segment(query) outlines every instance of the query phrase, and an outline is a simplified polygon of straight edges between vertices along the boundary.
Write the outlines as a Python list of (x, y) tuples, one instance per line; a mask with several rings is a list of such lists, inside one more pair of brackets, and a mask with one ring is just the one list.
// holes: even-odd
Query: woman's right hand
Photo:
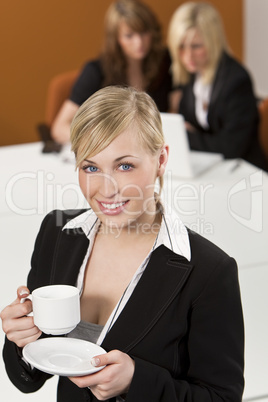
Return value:
[(34, 325), (33, 317), (27, 315), (32, 312), (32, 304), (31, 300), (27, 299), (21, 304), (21, 299), (26, 298), (30, 293), (28, 287), (22, 286), (17, 289), (17, 297), (15, 301), (3, 309), (0, 315), (1, 320), (2, 318), (2, 327), (8, 339), (13, 342), (19, 347), (23, 347), (27, 344), (36, 340), (40, 337), (42, 333), (39, 328)]
[(196, 128), (191, 124), (189, 122), (185, 121), (185, 127), (188, 132), (190, 132), (194, 133), (196, 130)]

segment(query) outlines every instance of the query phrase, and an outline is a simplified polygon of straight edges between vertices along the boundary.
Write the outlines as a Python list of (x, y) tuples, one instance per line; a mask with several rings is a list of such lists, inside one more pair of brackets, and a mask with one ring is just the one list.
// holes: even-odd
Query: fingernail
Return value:
[(25, 296), (29, 295), (29, 292), (26, 290), (20, 290), (19, 295), (21, 296)]
[(100, 359), (98, 358), (92, 358), (91, 360), (91, 364), (95, 367), (99, 366), (100, 362)]

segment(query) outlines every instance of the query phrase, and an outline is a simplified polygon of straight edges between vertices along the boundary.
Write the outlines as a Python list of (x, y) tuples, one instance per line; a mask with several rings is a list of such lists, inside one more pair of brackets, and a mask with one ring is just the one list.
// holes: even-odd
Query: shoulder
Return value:
[(216, 269), (232, 270), (237, 271), (237, 265), (235, 260), (219, 247), (199, 234), (188, 229), (189, 238), (191, 250), (191, 263), (199, 268), (203, 273), (206, 272), (209, 274)]
[(191, 257), (189, 261), (184, 257), (163, 246), (155, 253), (154, 259), (155, 264), (161, 264), (166, 267), (171, 263), (174, 269), (182, 268), (186, 274), (187, 271), (189, 275), (187, 277), (187, 290), (186, 292), (192, 300), (197, 300), (204, 290), (212, 288), (214, 292), (228, 292), (232, 288), (237, 287), (238, 279), (238, 271), (236, 261), (221, 249), (211, 242), (200, 235), (188, 229), (187, 228), (191, 250)]
[(172, 63), (170, 54), (167, 48), (164, 48), (163, 51), (162, 59), (161, 62), (164, 68), (165, 67), (166, 69), (170, 69)]
[(204, 237), (188, 228), (187, 229), (191, 248), (192, 252), (192, 258), (196, 253), (199, 255), (204, 255), (204, 257), (208, 258), (208, 259), (212, 257), (215, 259), (221, 259), (230, 258), (227, 253), (220, 248), (212, 242)]
[(81, 75), (92, 74), (92, 73), (96, 74), (101, 75), (103, 74), (102, 65), (101, 67), (101, 62), (99, 59), (95, 59), (87, 62), (84, 65), (82, 69)]
[(234, 57), (228, 54), (224, 53), (220, 62), (218, 69), (219, 73), (221, 71), (225, 73), (224, 75), (230, 79), (232, 79), (233, 82), (237, 82), (237, 79), (239, 82), (244, 81), (251, 82), (251, 78), (249, 73), (247, 69)]
[[(235, 299), (239, 293), (238, 269), (236, 261), (220, 248), (210, 241), (195, 232), (189, 230), (189, 237), (191, 248), (191, 259), (189, 263), (193, 266), (189, 283), (192, 300), (204, 302), (209, 293), (215, 302), (217, 298), (225, 301), (227, 296)], [(202, 295), (204, 296), (200, 299), (198, 298)]]
[(70, 100), (79, 105), (80, 105), (90, 96), (94, 93), (101, 88), (102, 83), (103, 79), (103, 73), (100, 61), (98, 60), (93, 60), (86, 63), (83, 68), (79, 76), (74, 85), (70, 96)]
[(87, 210), (85, 209), (70, 209), (68, 210), (54, 210), (47, 214), (43, 220), (41, 225), (40, 232), (54, 232), (56, 233), (62, 230), (63, 227), (71, 220), (75, 218)]
[[(54, 210), (47, 214), (43, 220), (36, 238), (34, 248), (34, 252), (32, 258), (32, 262), (35, 258), (37, 254), (38, 255), (41, 251), (50, 258), (52, 255), (58, 241), (62, 236), (64, 231), (62, 229), (68, 222), (81, 214), (87, 210), (83, 210), (73, 209), (71, 210)], [(72, 234), (76, 235), (81, 233), (81, 231), (72, 231)]]

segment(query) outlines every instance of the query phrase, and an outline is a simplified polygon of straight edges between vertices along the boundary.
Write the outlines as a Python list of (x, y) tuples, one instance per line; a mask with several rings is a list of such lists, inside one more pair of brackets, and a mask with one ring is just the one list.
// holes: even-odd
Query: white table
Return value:
[(184, 223), (218, 245), (237, 260), (239, 267), (244, 267), (254, 265), (268, 261), (268, 250), (267, 246), (268, 236), (268, 175), (242, 160), (238, 168), (232, 171), (236, 161), (231, 160), (222, 162), (201, 176), (191, 180), (175, 179), (168, 173), (165, 179), (164, 198), (171, 203)]
[[(261, 398), (268, 401), (268, 349), (267, 345), (268, 335), (267, 309), (268, 303), (268, 234), (268, 176), (246, 162), (241, 162), (237, 168), (233, 170), (237, 163), (235, 160), (222, 162), (202, 175), (192, 180), (179, 178), (171, 180), (170, 173), (166, 174), (162, 198), (172, 204), (182, 220), (190, 227), (218, 245), (235, 258), (238, 262), (242, 299), (244, 309), (246, 336), (246, 363), (245, 372), (246, 384), (244, 396), (245, 401)], [(64, 155), (41, 153), (42, 144), (34, 143), (0, 148), (0, 166), (1, 172), (0, 189), (2, 196), (0, 200), (1, 275), (0, 279), (1, 293), (0, 310), (14, 299), (17, 286), (24, 283), (29, 269), (34, 240), (44, 215), (51, 210), (57, 208), (81, 208), (88, 207), (79, 189), (74, 163), (63, 161)], [(23, 395), (8, 381), (1, 359), (0, 361), (0, 399), (12, 401), (36, 400), (38, 394), (38, 401), (55, 400), (56, 378), (50, 380), (36, 395)], [(0, 331), (0, 340), (4, 340), (4, 333)], [(16, 252), (13, 251), (16, 243)]]

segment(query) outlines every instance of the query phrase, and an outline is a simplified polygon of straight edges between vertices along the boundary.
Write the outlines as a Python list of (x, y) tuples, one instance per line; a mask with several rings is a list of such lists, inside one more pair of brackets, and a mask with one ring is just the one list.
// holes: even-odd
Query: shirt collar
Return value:
[(162, 222), (161, 225), (156, 244), (156, 248), (162, 244), (177, 254), (181, 255), (190, 261), (191, 257), (191, 251), (189, 238), (187, 229), (181, 220), (175, 212), (170, 206), (165, 205), (163, 208)]
[[(184, 256), (189, 262), (191, 258), (190, 242), (187, 230), (181, 220), (170, 206), (163, 206), (163, 215), (160, 229), (154, 249), (161, 245), (164, 245), (177, 254)], [(91, 208), (68, 222), (61, 230), (81, 228), (89, 240), (92, 240), (95, 236), (98, 230), (100, 223), (98, 218)]]

